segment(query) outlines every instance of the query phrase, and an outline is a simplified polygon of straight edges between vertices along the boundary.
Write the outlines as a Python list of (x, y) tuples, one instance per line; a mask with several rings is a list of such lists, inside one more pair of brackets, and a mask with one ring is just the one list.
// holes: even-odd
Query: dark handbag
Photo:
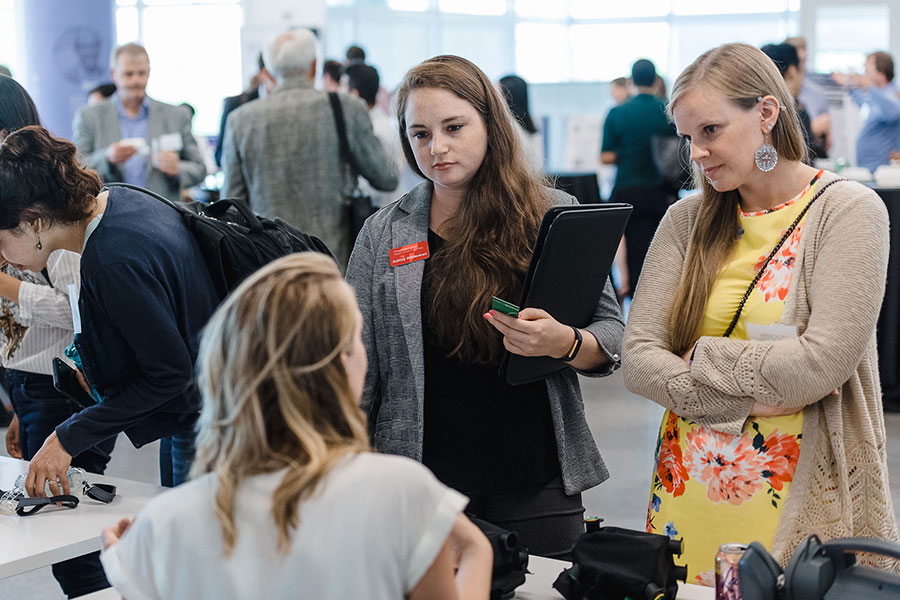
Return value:
[(338, 135), (341, 160), (350, 170), (353, 186), (350, 192), (344, 194), (344, 201), (347, 214), (347, 222), (351, 243), (355, 240), (366, 219), (377, 211), (377, 207), (370, 196), (362, 192), (359, 187), (359, 171), (350, 151), (343, 112), (337, 92), (329, 92), (329, 98)]
[(573, 567), (563, 571), (552, 586), (568, 600), (622, 600), (627, 597), (636, 600), (674, 600), (678, 590), (677, 580), (685, 581), (688, 568), (674, 565), (673, 556), (682, 553), (682, 540), (669, 540), (668, 536), (614, 527), (604, 527), (580, 536), (573, 549)]

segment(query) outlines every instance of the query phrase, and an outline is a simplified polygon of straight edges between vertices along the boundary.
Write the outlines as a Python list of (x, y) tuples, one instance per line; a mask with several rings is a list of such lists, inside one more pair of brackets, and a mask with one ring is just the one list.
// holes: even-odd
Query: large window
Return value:
[(613, 2), (585, 0), (326, 0), (325, 52), (328, 58), (341, 59), (347, 46), (355, 42), (367, 48), (370, 62), (379, 68), (386, 88), (397, 84), (405, 71), (422, 58), (443, 53), (456, 53), (474, 61), (493, 79), (514, 71), (533, 83), (587, 82), (606, 81), (629, 74), (631, 64), (638, 58), (651, 58), (660, 73), (670, 80), (704, 50), (728, 41), (742, 41), (756, 45), (780, 41), (798, 30), (799, 0), (758, 0), (751, 2), (712, 0), (642, 0), (635, 2)]
[(818, 72), (849, 71), (862, 72), (867, 54), (877, 50), (889, 50), (890, 26), (890, 11), (886, 4), (850, 4), (844, 5), (822, 6), (817, 8), (815, 33), (816, 49), (814, 67)]
[(218, 132), (223, 97), (238, 94), (242, 90), (241, 71), (241, 41), (242, 10), (240, 0), (116, 0), (117, 44), (138, 40), (146, 47), (151, 60), (151, 73), (147, 93), (156, 99), (175, 104), (187, 102), (197, 110), (192, 127), (196, 135), (212, 135)]

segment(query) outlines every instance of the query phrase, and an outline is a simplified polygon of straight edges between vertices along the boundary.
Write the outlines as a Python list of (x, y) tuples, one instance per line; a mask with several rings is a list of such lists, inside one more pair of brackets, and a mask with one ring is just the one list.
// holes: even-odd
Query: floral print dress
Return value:
[[(797, 463), (802, 436), (803, 413), (771, 418), (750, 417), (739, 437), (714, 431), (667, 411), (662, 419), (656, 451), (656, 464), (647, 516), (647, 531), (684, 540), (684, 554), (675, 562), (688, 565), (688, 583), (714, 586), (714, 558), (720, 544), (732, 542), (745, 543), (759, 541), (770, 549)], [(771, 251), (812, 197), (822, 170), (799, 195), (785, 203), (770, 210), (739, 214), (740, 238), (731, 259), (722, 271), (712, 290), (700, 331), (700, 336), (721, 336), (726, 330), (747, 288)], [(747, 323), (770, 325), (779, 322), (791, 280), (803, 228), (802, 220), (770, 263), (748, 299), (732, 337), (747, 340)]]

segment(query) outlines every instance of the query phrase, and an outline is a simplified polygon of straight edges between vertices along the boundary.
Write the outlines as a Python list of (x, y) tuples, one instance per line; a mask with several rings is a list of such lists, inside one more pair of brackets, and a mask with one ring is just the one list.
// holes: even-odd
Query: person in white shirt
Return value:
[[(380, 80), (378, 72), (373, 66), (358, 62), (352, 62), (345, 67), (341, 79), (341, 90), (352, 95), (359, 97), (366, 103), (375, 135), (379, 140), (389, 160), (392, 160), (398, 172), (402, 172), (405, 164), (397, 126), (384, 111), (375, 104), (380, 84)], [(367, 181), (363, 179), (359, 182), (361, 190), (372, 198), (376, 206), (380, 207), (394, 201), (409, 189), (397, 189), (386, 191), (377, 190)]]
[(492, 566), (491, 547), (482, 533), (461, 513), (468, 499), (443, 485), (423, 466), (406, 458), (370, 453), (365, 417), (359, 407), (368, 358), (361, 340), (362, 318), (351, 289), (332, 260), (319, 254), (305, 253), (280, 258), (248, 278), (216, 312), (205, 329), (198, 360), (198, 380), (204, 400), (192, 480), (152, 500), (134, 521), (126, 519), (104, 531), (102, 561), (112, 585), (129, 600), (156, 599), (314, 598), (318, 600), (358, 598), (376, 599), (488, 599)]

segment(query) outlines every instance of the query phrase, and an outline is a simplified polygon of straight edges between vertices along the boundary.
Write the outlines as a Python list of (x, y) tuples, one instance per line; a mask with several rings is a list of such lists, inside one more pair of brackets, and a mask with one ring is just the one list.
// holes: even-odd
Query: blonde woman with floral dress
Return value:
[(896, 540), (897, 533), (888, 484), (874, 332), (884, 288), (888, 251), (887, 212), (873, 191), (802, 164), (805, 149), (794, 105), (774, 64), (756, 48), (732, 43), (702, 54), (676, 81), (668, 109), (680, 135), (689, 139), (699, 193), (672, 206), (661, 223), (647, 257), (627, 325), (623, 361), (626, 387), (668, 408), (660, 428), (646, 529), (684, 540), (690, 582), (713, 585), (714, 554), (721, 543), (761, 541), (784, 565), (797, 545), (814, 532), (825, 539), (858, 535)]

